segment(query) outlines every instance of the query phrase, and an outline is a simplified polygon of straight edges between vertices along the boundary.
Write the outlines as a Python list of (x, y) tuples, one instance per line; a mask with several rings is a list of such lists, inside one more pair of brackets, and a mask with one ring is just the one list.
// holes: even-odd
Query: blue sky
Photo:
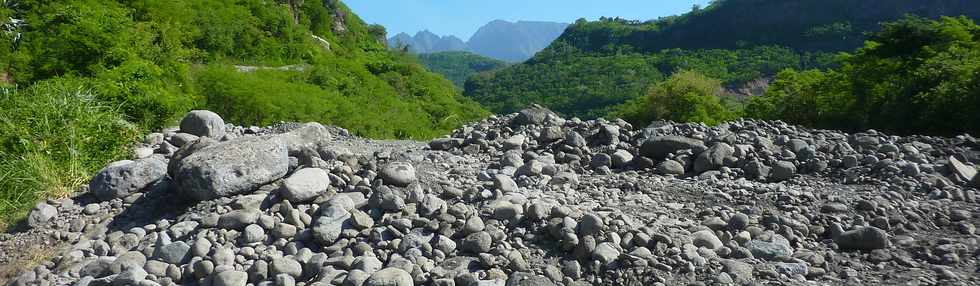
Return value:
[(515, 21), (519, 20), (564, 22), (570, 23), (580, 18), (593, 20), (603, 16), (639, 20), (646, 20), (688, 12), (694, 4), (706, 6), (711, 0), (346, 0), (345, 3), (366, 22), (385, 26), (390, 37), (402, 31), (413, 35), (418, 31), (426, 29), (440, 35), (454, 35), (466, 41), (480, 26), (497, 19)]

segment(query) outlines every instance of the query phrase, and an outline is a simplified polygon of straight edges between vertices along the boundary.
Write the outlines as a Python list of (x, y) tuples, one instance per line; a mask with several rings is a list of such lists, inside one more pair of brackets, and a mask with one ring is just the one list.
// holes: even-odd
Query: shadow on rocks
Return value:
[[(174, 189), (176, 186), (169, 178), (161, 180), (151, 187), (127, 207), (120, 213), (114, 216), (112, 222), (107, 225), (108, 232), (117, 231), (124, 231), (135, 227), (139, 227), (154, 224), (162, 219), (174, 219), (185, 212), (194, 205), (194, 202), (184, 199), (176, 193)], [(85, 195), (88, 197), (94, 201), (95, 198), (90, 195)]]

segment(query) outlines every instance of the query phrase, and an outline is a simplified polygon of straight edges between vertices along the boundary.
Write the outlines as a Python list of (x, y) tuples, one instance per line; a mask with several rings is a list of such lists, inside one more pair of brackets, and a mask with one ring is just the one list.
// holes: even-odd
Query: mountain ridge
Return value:
[(418, 32), (414, 36), (403, 32), (391, 37), (387, 40), (389, 47), (396, 49), (404, 49), (412, 53), (419, 54), (460, 51), (465, 51), (507, 62), (521, 62), (530, 58), (539, 51), (543, 49), (560, 35), (570, 24), (564, 23), (541, 21), (529, 21), (521, 20), (514, 22), (499, 19), (489, 22), (480, 28), (472, 35), (468, 41), (463, 41), (457, 37), (452, 35), (439, 36), (426, 29)]

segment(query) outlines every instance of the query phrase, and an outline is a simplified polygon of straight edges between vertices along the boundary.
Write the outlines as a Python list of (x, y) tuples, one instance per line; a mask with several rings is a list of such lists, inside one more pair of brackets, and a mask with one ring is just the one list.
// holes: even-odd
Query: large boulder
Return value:
[(261, 186), (282, 178), (288, 172), (289, 164), (289, 156), (285, 145), (278, 137), (245, 137), (213, 144), (184, 157), (176, 165), (175, 171), (172, 175), (180, 191), (192, 200), (207, 200), (239, 194), (249, 193)]
[(330, 205), (321, 208), (321, 215), (313, 222), (312, 233), (315, 240), (323, 245), (332, 245), (340, 236), (344, 229), (349, 229), (353, 228), (350, 212), (342, 206), (338, 204), (328, 203)]
[(293, 203), (300, 203), (307, 202), (326, 192), (329, 187), (331, 182), (328, 174), (325, 170), (318, 168), (304, 168), (295, 172), (284, 181), (280, 191), (282, 198)]
[(539, 125), (544, 123), (548, 121), (549, 117), (556, 118), (558, 117), (551, 111), (543, 107), (536, 105), (532, 105), (525, 109), (520, 111), (516, 117), (510, 123), (515, 126), (532, 125)]
[(703, 142), (698, 139), (690, 138), (679, 136), (660, 136), (656, 137), (653, 137), (643, 142), (640, 149), (640, 153), (642, 156), (656, 159), (662, 159), (666, 158), (668, 154), (674, 153), (681, 150), (692, 149), (697, 153), (699, 153), (707, 149)]
[(312, 122), (303, 124), (301, 127), (279, 135), (277, 135), (287, 147), (288, 151), (292, 154), (306, 150), (318, 150), (323, 147), (325, 147), (331, 138), (331, 136), (327, 128), (318, 123)]
[(392, 162), (385, 166), (381, 171), (381, 177), (384, 183), (401, 187), (405, 187), (418, 180), (417, 179), (415, 169), (411, 164), (404, 162)]
[(720, 142), (713, 145), (706, 151), (699, 154), (695, 160), (694, 165), (695, 172), (700, 173), (711, 170), (716, 170), (720, 168), (724, 165), (724, 159), (730, 157), (735, 153), (735, 149), (728, 144)]
[(410, 273), (398, 268), (390, 267), (378, 271), (374, 273), (365, 281), (363, 285), (368, 286), (410, 286), (414, 285), (414, 281)]
[(116, 198), (121, 198), (144, 189), (163, 178), (167, 175), (167, 163), (163, 160), (157, 157), (151, 157), (134, 161), (127, 160), (119, 161), (111, 164), (99, 171), (89, 184), (90, 189), (97, 198), (101, 200), (108, 200)]
[(890, 247), (890, 242), (888, 234), (885, 231), (875, 227), (864, 227), (842, 233), (833, 239), (842, 250), (858, 250), (869, 251), (877, 249), (884, 249)]
[(205, 110), (194, 110), (185, 115), (185, 116), (180, 123), (180, 132), (202, 137), (209, 137), (217, 139), (221, 139), (225, 134), (225, 123), (219, 115), (213, 112)]

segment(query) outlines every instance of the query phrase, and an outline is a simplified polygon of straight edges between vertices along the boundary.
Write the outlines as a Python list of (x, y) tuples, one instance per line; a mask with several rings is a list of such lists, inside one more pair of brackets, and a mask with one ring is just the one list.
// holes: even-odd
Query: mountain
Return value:
[(860, 1), (840, 0), (722, 0), (713, 2), (710, 6), (681, 15), (646, 21), (603, 18), (597, 21), (578, 20), (546, 48), (527, 61), (501, 70), (473, 77), (465, 85), (464, 94), (496, 112), (513, 112), (532, 103), (539, 103), (566, 115), (590, 118), (608, 115), (622, 104), (645, 94), (650, 86), (681, 70), (693, 70), (723, 81), (724, 85), (735, 86), (760, 78), (769, 77), (786, 68), (803, 69), (835, 67), (837, 61), (835, 53), (856, 49), (865, 41), (865, 33), (877, 30), (879, 22), (897, 19), (907, 13), (932, 18), (942, 15), (964, 15), (980, 18), (980, 2), (965, 0), (881, 0)]
[(546, 47), (563, 33), (568, 25), (564, 23), (525, 21), (511, 22), (499, 20), (495, 20), (480, 28), (470, 39), (467, 43), (469, 50), (477, 54), (509, 62), (521, 62), (530, 58), (536, 53)]
[(410, 52), (418, 54), (433, 53), (449, 51), (460, 51), (468, 49), (466, 43), (454, 36), (439, 36), (426, 30), (416, 33), (415, 37), (404, 33), (398, 34), (388, 40), (388, 45), (394, 48), (407, 47)]
[(400, 33), (388, 39), (388, 46), (395, 49), (408, 46), (408, 51), (418, 54), (442, 52), (447, 51), (465, 51), (507, 62), (521, 62), (530, 58), (536, 53), (546, 47), (562, 33), (568, 25), (564, 23), (525, 21), (511, 22), (500, 20), (495, 20), (483, 26), (465, 43), (454, 36), (439, 36), (428, 31), (421, 31), (412, 36), (404, 33)]
[(509, 65), (508, 63), (498, 60), (463, 51), (452, 51), (450, 52), (443, 52), (423, 54), (418, 55), (419, 61), (429, 70), (443, 75), (455, 84), (458, 88), (462, 89), (465, 82), (469, 77), (477, 73), (486, 72), (503, 68)]

